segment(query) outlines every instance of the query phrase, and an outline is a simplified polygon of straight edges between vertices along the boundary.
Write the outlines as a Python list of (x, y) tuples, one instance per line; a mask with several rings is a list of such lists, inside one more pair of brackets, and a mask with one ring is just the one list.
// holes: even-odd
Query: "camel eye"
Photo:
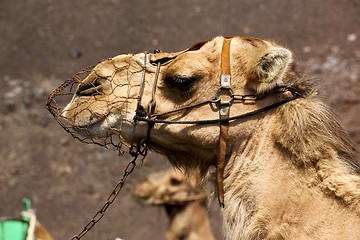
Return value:
[(202, 77), (200, 76), (196, 76), (186, 77), (178, 75), (174, 75), (176, 76), (169, 76), (165, 78), (165, 82), (171, 86), (172, 87), (174, 87), (181, 91), (186, 92), (190, 90)]

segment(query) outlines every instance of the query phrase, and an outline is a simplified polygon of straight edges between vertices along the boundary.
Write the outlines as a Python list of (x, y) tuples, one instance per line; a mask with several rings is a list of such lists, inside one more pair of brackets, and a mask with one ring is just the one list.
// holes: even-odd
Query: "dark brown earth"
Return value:
[[(116, 153), (93, 145), (86, 145), (74, 139), (60, 128), (45, 108), (48, 94), (62, 82), (86, 66), (94, 64), (99, 60), (123, 53), (149, 51), (156, 49), (171, 51), (183, 50), (195, 42), (221, 35), (245, 35), (273, 40), (293, 50), (299, 68), (316, 79), (322, 87), (322, 92), (353, 140), (360, 144), (360, 126), (358, 122), (360, 108), (360, 0), (313, 0), (291, 1), (242, 0), (220, 1), (197, 0), (187, 1), (166, 0), (138, 1), (114, 0), (93, 1), (89, 0), (0, 0), (0, 7), (0, 175), (0, 216), (18, 215), (21, 209), (21, 197), (27, 197), (31, 199), (40, 221), (46, 226), (56, 239), (67, 239), (79, 232), (105, 200), (122, 174), (129, 157), (118, 157)], [(119, 198), (115, 201), (99, 224), (87, 235), (84, 239), (114, 239), (118, 237), (125, 239), (165, 239), (164, 234), (167, 222), (163, 209), (140, 206), (130, 194), (133, 187), (149, 173), (168, 167), (167, 161), (156, 155), (151, 155), (142, 167), (137, 168), (131, 176)], [(218, 239), (222, 239), (220, 232), (221, 225), (216, 211), (212, 211), (213, 225)]]

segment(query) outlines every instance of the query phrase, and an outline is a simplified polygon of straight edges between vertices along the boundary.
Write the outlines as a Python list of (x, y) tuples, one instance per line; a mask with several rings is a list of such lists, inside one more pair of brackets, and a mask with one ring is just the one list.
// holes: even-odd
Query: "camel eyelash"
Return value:
[(177, 75), (173, 76), (169, 76), (165, 78), (165, 82), (171, 86), (172, 87), (174, 87), (183, 92), (187, 93), (202, 77), (200, 76), (185, 77)]

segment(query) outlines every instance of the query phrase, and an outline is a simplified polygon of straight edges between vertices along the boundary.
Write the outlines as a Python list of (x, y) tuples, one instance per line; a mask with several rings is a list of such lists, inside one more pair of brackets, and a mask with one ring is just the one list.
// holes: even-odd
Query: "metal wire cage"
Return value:
[[(67, 80), (53, 91), (48, 97), (47, 108), (61, 127), (75, 138), (84, 143), (91, 144), (95, 144), (111, 150), (118, 151), (120, 155), (127, 151), (122, 150), (122, 146), (130, 147), (121, 136), (122, 124), (124, 120), (131, 124), (135, 123), (125, 119), (115, 126), (110, 126), (111, 124), (107, 113), (113, 111), (120, 103), (123, 109), (128, 109), (129, 98), (136, 98), (136, 96), (131, 97), (129, 93), (131, 88), (137, 86), (130, 83), (130, 79), (134, 73), (141, 73), (143, 69), (137, 67), (131, 66), (131, 55), (127, 61), (120, 61), (116, 57), (111, 59), (102, 60), (96, 65), (87, 67), (82, 70)], [(109, 122), (109, 130), (105, 135), (101, 136), (90, 134), (91, 124), (77, 124), (80, 115), (85, 116), (91, 122), (93, 118), (101, 118), (105, 122)], [(120, 90), (126, 94), (120, 96), (116, 95), (116, 88), (124, 88)], [(69, 103), (74, 101), (80, 95), (82, 100), (79, 100), (69, 108)], [(98, 111), (93, 108), (94, 103), (100, 105), (99, 109), (103, 109)], [(119, 84), (118, 78), (128, 79)], [(69, 114), (69, 113), (78, 112), (75, 114)], [(103, 70), (106, 66), (106, 71)], [(104, 89), (106, 85), (106, 92)]]

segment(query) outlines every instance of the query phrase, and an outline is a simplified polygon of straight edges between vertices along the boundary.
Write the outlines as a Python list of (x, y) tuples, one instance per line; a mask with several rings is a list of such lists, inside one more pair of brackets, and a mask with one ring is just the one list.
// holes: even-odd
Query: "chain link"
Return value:
[(93, 217), (84, 228), (80, 233), (72, 237), (71, 240), (79, 240), (91, 230), (96, 224), (98, 222), (101, 220), (108, 208), (114, 201), (123, 187), (127, 178), (134, 170), (136, 166), (136, 161), (139, 156), (143, 157), (142, 158), (141, 161), (146, 157), (147, 153), (147, 147), (145, 143), (144, 142), (142, 146), (136, 146), (136, 151), (132, 154), (133, 158), (128, 164), (124, 171), (124, 173), (122, 177), (115, 186), (113, 190), (102, 207)]
[(259, 99), (257, 94), (248, 94), (244, 95), (238, 94), (232, 94), (231, 96), (233, 100), (246, 101), (254, 101)]

